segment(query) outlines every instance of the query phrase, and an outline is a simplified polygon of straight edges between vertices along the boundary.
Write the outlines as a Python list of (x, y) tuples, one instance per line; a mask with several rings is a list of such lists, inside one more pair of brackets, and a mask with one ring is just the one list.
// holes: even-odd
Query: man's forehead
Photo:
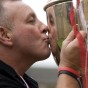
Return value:
[(20, 20), (23, 16), (23, 19), (25, 19), (28, 15), (35, 14), (33, 10), (32, 10), (30, 6), (26, 5), (25, 3), (21, 1), (17, 1), (13, 2), (9, 1), (11, 2), (6, 2), (4, 5), (5, 10), (6, 9), (5, 13), (6, 11), (6, 15), (7, 13), (10, 18), (11, 16), (13, 20), (14, 19), (18, 17), (19, 17)]
[(15, 1), (5, 1), (3, 4), (3, 6), (7, 8), (12, 7), (10, 8), (15, 8), (18, 7), (16, 8), (23, 6), (21, 7), (28, 6), (26, 4), (19, 0)]
[(31, 13), (32, 12), (34, 12), (31, 7), (25, 4), (24, 2), (20, 1), (13, 1), (15, 2), (11, 1), (7, 1), (4, 5), (4, 9), (5, 7), (6, 11), (10, 11), (11, 12), (12, 10), (13, 13), (18, 12), (27, 12), (27, 11)]

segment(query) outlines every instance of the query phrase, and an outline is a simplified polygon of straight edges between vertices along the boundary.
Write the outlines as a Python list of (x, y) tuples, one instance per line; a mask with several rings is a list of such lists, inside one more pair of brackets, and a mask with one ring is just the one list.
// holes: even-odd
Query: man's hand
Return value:
[[(80, 70), (80, 50), (79, 43), (77, 39), (74, 35), (74, 33), (72, 30), (71, 32), (68, 36), (64, 41), (62, 45), (62, 47), (60, 57), (60, 65), (58, 66), (62, 66), (60, 67), (65, 66), (70, 67), (78, 71)], [(80, 31), (80, 32), (84, 39), (84, 41), (86, 37), (86, 33), (84, 31)]]

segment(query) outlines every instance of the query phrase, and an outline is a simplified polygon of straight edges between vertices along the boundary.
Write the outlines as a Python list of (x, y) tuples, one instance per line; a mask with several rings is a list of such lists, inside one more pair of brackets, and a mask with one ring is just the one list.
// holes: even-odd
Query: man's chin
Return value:
[(51, 53), (51, 51), (48, 52), (48, 53), (44, 55), (45, 56), (40, 59), (42, 60), (46, 60), (48, 57), (49, 59), (49, 57)]

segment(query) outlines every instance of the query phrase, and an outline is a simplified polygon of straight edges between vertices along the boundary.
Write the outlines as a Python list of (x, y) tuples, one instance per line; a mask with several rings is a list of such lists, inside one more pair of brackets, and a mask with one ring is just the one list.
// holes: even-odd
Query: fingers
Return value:
[(75, 32), (71, 31), (65, 40), (68, 41), (72, 41), (75, 37), (74, 33)]
[(84, 31), (80, 31), (80, 32), (77, 36), (77, 38), (80, 38), (81, 37), (82, 41), (83, 39), (85, 43), (87, 39), (87, 33)]
[[(78, 36), (80, 36), (81, 33), (81, 36), (82, 36), (85, 42), (85, 39), (86, 39), (87, 35), (85, 31), (80, 31), (79, 34), (77, 35), (77, 37), (74, 38), (74, 39), (73, 39), (74, 36), (72, 35), (72, 36), (67, 36), (71, 38), (68, 38), (70, 42), (72, 44), (72, 46), (75, 46), (76, 48), (79, 47), (79, 43), (77, 38)], [(73, 39), (73, 40), (72, 39)]]
[(84, 31), (80, 31), (81, 34), (83, 38), (86, 38), (87, 37), (87, 33)]
[(76, 37), (75, 38), (74, 31), (71, 31), (68, 36), (63, 42), (62, 45), (63, 47), (61, 48), (65, 48), (69, 46), (70, 44), (70, 49), (72, 47), (79, 48), (79, 43), (77, 38), (78, 36), (80, 36), (80, 34), (81, 34), (85, 42), (85, 39), (87, 35), (88, 34), (84, 31), (80, 31), (80, 32), (77, 36), (77, 37)]
[[(66, 41), (72, 41), (75, 37), (74, 33), (75, 32), (71, 31), (66, 39)], [(87, 37), (87, 33), (84, 31), (80, 31), (81, 34), (83, 38), (86, 38)], [(79, 36), (79, 35), (80, 34), (76, 35)]]
[(71, 31), (67, 37), (63, 42), (62, 45), (63, 47), (67, 47), (68, 44), (74, 40), (75, 36), (73, 31)]

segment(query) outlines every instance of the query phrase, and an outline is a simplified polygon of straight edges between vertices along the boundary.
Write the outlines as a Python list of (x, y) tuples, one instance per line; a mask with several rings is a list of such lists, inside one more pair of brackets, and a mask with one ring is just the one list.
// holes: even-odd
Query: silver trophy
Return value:
[[(52, 20), (53, 19), (54, 22), (53, 22), (57, 33), (58, 38), (57, 42), (59, 47), (61, 47), (62, 43), (62, 42), (67, 36), (72, 29), (73, 29), (72, 26), (70, 18), (70, 12), (73, 4), (74, 10), (73, 8), (74, 12), (74, 19), (76, 23), (77, 28), (80, 30), (85, 30), (87, 32), (88, 17), (88, 9), (87, 11), (88, 5), (88, 0), (81, 0), (80, 2), (81, 4), (79, 8), (78, 8), (77, 4), (77, 0), (49, 0), (47, 4), (44, 8), (44, 9), (46, 12), (47, 17), (49, 20), (49, 13), (50, 11), (51, 15), (53, 18), (52, 17), (51, 21), (52, 23)], [(51, 24), (51, 25), (52, 26), (53, 24)]]

